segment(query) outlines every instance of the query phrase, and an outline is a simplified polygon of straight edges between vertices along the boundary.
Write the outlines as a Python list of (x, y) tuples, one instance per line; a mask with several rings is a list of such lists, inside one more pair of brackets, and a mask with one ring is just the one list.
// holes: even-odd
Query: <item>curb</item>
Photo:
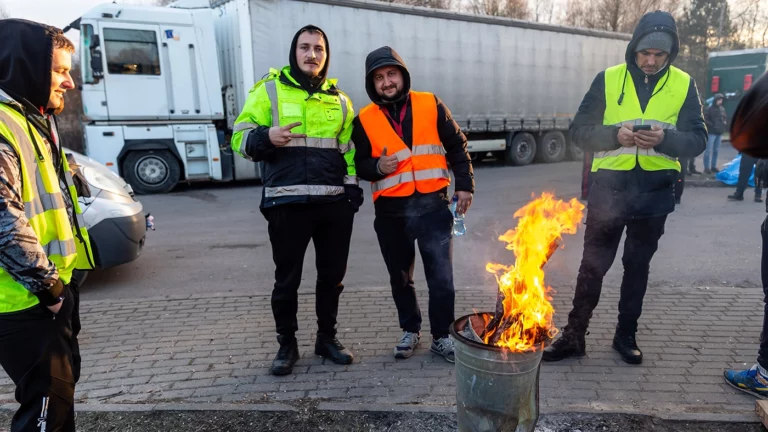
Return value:
[(736, 186), (730, 186), (724, 183), (717, 180), (692, 179), (691, 179), (686, 178), (685, 183), (685, 187), (692, 187), (715, 188), (730, 188)]
[[(612, 406), (604, 403), (592, 403), (588, 405), (562, 405), (558, 407), (540, 407), (540, 414), (545, 415), (610, 415), (620, 414), (634, 416), (645, 416), (667, 421), (744, 423), (761, 423), (754, 411), (748, 410), (732, 413), (678, 412), (670, 411), (634, 409), (619, 405)], [(196, 412), (202, 411), (263, 412), (299, 412), (300, 410), (290, 405), (277, 403), (267, 404), (223, 404), (160, 403), (156, 404), (76, 404), (75, 412), (118, 412), (123, 413), (140, 412), (187, 411)], [(322, 402), (315, 409), (319, 412), (379, 412), (412, 413), (456, 414), (456, 406), (399, 405), (395, 404), (365, 404)], [(16, 411), (17, 404), (4, 404), (0, 406), (0, 411)]]

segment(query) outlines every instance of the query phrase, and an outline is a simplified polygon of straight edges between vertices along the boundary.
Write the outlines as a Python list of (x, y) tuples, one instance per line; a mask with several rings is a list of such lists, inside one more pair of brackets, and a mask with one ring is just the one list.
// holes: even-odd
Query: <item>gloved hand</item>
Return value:
[(364, 196), (363, 189), (356, 185), (344, 185), (346, 197), (353, 209), (355, 213), (359, 210), (359, 207), (363, 204), (364, 200)]

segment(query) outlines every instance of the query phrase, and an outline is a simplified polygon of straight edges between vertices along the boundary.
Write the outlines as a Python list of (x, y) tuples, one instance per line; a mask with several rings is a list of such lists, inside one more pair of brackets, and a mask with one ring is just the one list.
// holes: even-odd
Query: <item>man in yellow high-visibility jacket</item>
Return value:
[(583, 257), (577, 280), (573, 305), (561, 338), (545, 350), (543, 359), (549, 361), (585, 355), (585, 336), (589, 320), (599, 300), (603, 278), (613, 263), (625, 228), (627, 232), (623, 257), (624, 275), (621, 287), (618, 322), (612, 346), (626, 363), (642, 363), (642, 354), (636, 344), (635, 335), (647, 286), (650, 263), (663, 233), (667, 216), (675, 207), (674, 186), (681, 168), (678, 158), (693, 158), (702, 153), (706, 147), (707, 134), (698, 93), (694, 80), (686, 73), (672, 65), (678, 53), (679, 45), (675, 20), (668, 12), (656, 11), (647, 14), (641, 19), (627, 48), (626, 62), (599, 73), (582, 102), (570, 128), (572, 142), (585, 151), (594, 152), (592, 164)]
[(70, 74), (71, 58), (76, 48), (58, 29), (29, 21), (0, 19), (0, 110), (0, 256), (0, 364), (16, 386), (16, 398), (20, 406), (12, 421), (11, 432), (50, 431), (75, 431), (74, 402), (75, 385), (80, 377), (80, 358), (77, 337), (80, 327), (77, 286), (71, 278), (75, 269), (93, 269), (93, 260), (73, 178), (56, 131), (55, 117), (64, 107), (64, 93), (75, 86)]

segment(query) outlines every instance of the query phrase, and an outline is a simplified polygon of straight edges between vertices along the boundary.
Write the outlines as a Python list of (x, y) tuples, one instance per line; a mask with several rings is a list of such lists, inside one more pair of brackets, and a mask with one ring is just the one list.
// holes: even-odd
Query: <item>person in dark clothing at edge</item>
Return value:
[[(733, 117), (730, 132), (731, 145), (745, 156), (757, 159), (755, 171), (755, 181), (764, 185), (768, 182), (768, 120), (768, 74), (764, 74), (761, 78), (756, 81), (751, 89), (747, 91), (738, 105)], [(764, 315), (757, 361), (753, 366), (745, 370), (724, 370), (724, 378), (727, 383), (737, 389), (764, 399), (768, 398), (768, 215), (761, 225), (762, 248), (761, 253), (761, 276), (763, 288)], [(765, 211), (768, 212), (768, 200)]]
[[(738, 178), (735, 192), (726, 198), (730, 201), (744, 201), (744, 193), (748, 186), (749, 180), (756, 165), (757, 159), (747, 154), (742, 153), (740, 161)], [(762, 185), (755, 176), (754, 201), (759, 203), (762, 202)]]
[(719, 148), (721, 143), (722, 135), (727, 130), (727, 115), (723, 105), (724, 99), (723, 94), (719, 93), (714, 96), (713, 104), (705, 110), (705, 120), (709, 135), (706, 149), (704, 153), (704, 174), (718, 173), (717, 163)]
[(81, 360), (77, 338), (80, 330), (78, 285), (73, 276), (74, 269), (87, 270), (93, 269), (93, 258), (76, 190), (81, 190), (75, 182), (56, 129), (55, 116), (64, 109), (64, 94), (75, 87), (70, 72), (74, 45), (59, 29), (27, 20), (7, 19), (0, 21), (0, 112), (0, 224), (3, 228), (0, 234), (0, 364), (16, 386), (15, 396), (19, 406), (11, 422), (11, 432), (54, 431), (71, 432), (75, 430), (74, 394), (80, 375)]
[[(543, 359), (549, 361), (585, 355), (585, 336), (592, 313), (599, 301), (603, 278), (613, 263), (625, 227), (627, 232), (622, 260), (624, 271), (620, 294), (618, 321), (612, 346), (628, 364), (642, 363), (642, 354), (637, 346), (635, 336), (647, 285), (650, 263), (663, 233), (667, 216), (675, 207), (674, 186), (681, 168), (677, 158), (694, 157), (703, 152), (707, 137), (699, 96), (694, 80), (686, 73), (672, 66), (679, 49), (676, 22), (668, 12), (656, 11), (645, 14), (640, 21), (626, 50), (626, 63), (612, 67), (598, 74), (581, 104), (570, 129), (572, 142), (583, 150), (595, 152), (592, 168), (592, 183), (589, 194), (583, 257), (578, 275), (572, 309), (560, 338), (544, 350)], [(633, 125), (651, 125), (652, 129), (633, 131)]]
[(429, 318), (432, 337), (431, 351), (443, 356), (448, 362), (454, 362), (454, 347), (449, 335), (449, 324), (454, 321), (454, 290), (452, 260), (452, 239), (453, 217), (448, 207), (450, 178), (448, 166), (453, 170), (456, 183), (454, 196), (457, 201), (457, 212), (465, 213), (471, 205), (474, 189), (473, 173), (466, 138), (441, 100), (432, 93), (411, 91), (411, 76), (405, 63), (392, 48), (385, 46), (370, 52), (366, 59), (366, 89), (372, 103), (362, 109), (354, 121), (353, 137), (356, 147), (356, 164), (359, 177), (371, 182), (375, 211), (374, 227), (389, 274), (393, 298), (398, 312), (400, 326), (404, 332), (394, 351), (395, 358), (409, 358), (419, 343), (422, 317), (416, 296), (413, 278), (415, 252), (414, 241), (418, 243), (424, 265), (429, 294)]
[(299, 356), (296, 334), (297, 329), (298, 291), (300, 285), (305, 252), (311, 239), (314, 243), (318, 276), (316, 284), (316, 309), (318, 329), (314, 352), (338, 364), (352, 364), (353, 354), (336, 339), (337, 312), (348, 260), (354, 215), (363, 201), (362, 189), (358, 186), (354, 161), (355, 147), (350, 139), (354, 114), (352, 101), (336, 87), (336, 80), (326, 78), (330, 60), (330, 49), (326, 35), (317, 27), (309, 25), (299, 30), (293, 38), (289, 54), (290, 65), (279, 71), (272, 69), (267, 77), (252, 88), (241, 113), (235, 123), (232, 144), (234, 151), (250, 160), (264, 163), (262, 198), (260, 208), (268, 223), (268, 229), (276, 270), (271, 302), (280, 347), (269, 372), (276, 375), (290, 374)]

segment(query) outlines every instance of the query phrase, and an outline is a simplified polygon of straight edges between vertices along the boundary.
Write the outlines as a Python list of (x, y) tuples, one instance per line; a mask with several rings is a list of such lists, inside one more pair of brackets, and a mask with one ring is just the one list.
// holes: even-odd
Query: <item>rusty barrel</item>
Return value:
[(469, 317), (475, 313), (459, 318), (451, 324), (450, 333), (455, 342), (455, 355), (458, 432), (533, 432), (539, 417), (539, 374), (542, 355), (541, 350), (518, 353), (504, 351), (498, 347), (488, 345), (464, 336)]

